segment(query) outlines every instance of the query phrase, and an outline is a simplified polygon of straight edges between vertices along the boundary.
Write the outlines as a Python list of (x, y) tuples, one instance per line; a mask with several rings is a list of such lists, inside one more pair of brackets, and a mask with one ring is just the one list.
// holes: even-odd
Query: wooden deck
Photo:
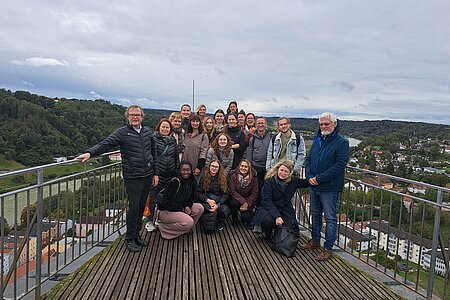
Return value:
[(149, 233), (145, 232), (145, 238), (150, 244), (139, 253), (133, 254), (126, 250), (122, 239), (117, 240), (94, 257), (76, 272), (61, 282), (44, 296), (44, 299), (202, 299), (401, 299), (400, 296), (381, 283), (374, 280), (336, 256), (326, 262), (317, 262), (312, 258), (320, 251), (305, 252), (298, 248), (294, 258), (286, 258), (272, 251), (263, 238), (242, 226), (234, 227), (227, 223), (225, 230), (211, 235), (204, 234), (198, 226), (194, 232), (171, 241), (163, 240), (157, 232)]

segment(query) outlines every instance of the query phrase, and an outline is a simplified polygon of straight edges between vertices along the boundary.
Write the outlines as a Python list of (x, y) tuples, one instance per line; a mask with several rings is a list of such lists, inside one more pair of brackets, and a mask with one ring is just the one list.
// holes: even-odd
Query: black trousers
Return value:
[[(261, 226), (266, 236), (267, 237), (271, 237), (273, 230), (275, 226), (275, 220), (270, 214), (266, 214), (266, 215), (263, 220)], [(284, 225), (288, 227), (292, 227), (293, 225), (292, 221), (286, 216), (285, 215), (281, 215), (282, 218), (284, 222)]]
[(258, 167), (254, 166), (253, 168), (257, 171), (257, 176), (259, 192), (258, 194), (257, 201), (253, 204), (257, 207), (260, 205), (261, 201), (261, 194), (264, 183), (264, 178), (266, 174), (266, 170), (265, 167)]
[(127, 213), (126, 218), (127, 231), (125, 237), (126, 240), (132, 240), (138, 237), (142, 226), (142, 218), (145, 207), (146, 201), (152, 182), (152, 176), (147, 176), (147, 177), (128, 179), (124, 180), (126, 189), (128, 196), (128, 203), (129, 205)]
[[(230, 198), (229, 198), (227, 202), (228, 205), (230, 209), (232, 217), (236, 218), (241, 205), (236, 199)], [(241, 221), (247, 224), (251, 222), (255, 214), (253, 209), (251, 206), (247, 211), (241, 212)]]

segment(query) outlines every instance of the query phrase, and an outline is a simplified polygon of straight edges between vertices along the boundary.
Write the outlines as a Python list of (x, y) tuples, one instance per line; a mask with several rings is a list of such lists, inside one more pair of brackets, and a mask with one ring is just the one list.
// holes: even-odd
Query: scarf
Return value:
[(245, 188), (250, 184), (251, 180), (249, 175), (248, 173), (245, 177), (240, 173), (238, 173), (238, 180), (240, 184), (241, 188)]

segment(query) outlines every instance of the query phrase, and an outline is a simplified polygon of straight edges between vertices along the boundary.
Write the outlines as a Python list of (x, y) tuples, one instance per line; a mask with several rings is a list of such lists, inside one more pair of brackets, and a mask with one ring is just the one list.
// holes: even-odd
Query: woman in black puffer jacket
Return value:
[(228, 192), (227, 179), (222, 165), (219, 160), (216, 159), (211, 161), (209, 165), (205, 168), (204, 172), (200, 178), (198, 188), (198, 196), (199, 202), (205, 206), (204, 213), (200, 220), (203, 230), (207, 233), (213, 233), (217, 225), (217, 229), (222, 230), (224, 221), (230, 213), (229, 207), (225, 203), (228, 197)]
[(163, 117), (159, 122), (153, 135), (153, 142), (155, 163), (154, 184), (151, 189), (150, 192), (151, 201), (149, 207), (151, 213), (147, 220), (146, 229), (149, 231), (154, 231), (153, 219), (155, 208), (157, 193), (162, 190), (176, 173), (178, 169), (179, 159), (176, 140), (172, 134), (173, 128), (169, 120)]

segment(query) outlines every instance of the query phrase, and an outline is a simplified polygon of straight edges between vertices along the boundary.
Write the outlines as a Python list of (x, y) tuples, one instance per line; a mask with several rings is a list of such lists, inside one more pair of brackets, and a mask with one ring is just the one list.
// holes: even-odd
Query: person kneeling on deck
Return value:
[(253, 222), (255, 229), (260, 228), (264, 231), (266, 239), (270, 244), (272, 240), (273, 229), (277, 226), (282, 225), (291, 228), (297, 235), (299, 231), (299, 226), (294, 209), (292, 205), (291, 200), (298, 188), (304, 188), (309, 187), (309, 182), (305, 179), (301, 179), (297, 177), (293, 176), (294, 164), (291, 160), (280, 160), (273, 168), (268, 171), (266, 175), (261, 197), (261, 203), (255, 216)]
[(140, 106), (132, 105), (126, 109), (125, 116), (127, 120), (127, 125), (117, 129), (105, 139), (85, 152), (75, 158), (83, 162), (87, 161), (91, 156), (97, 156), (105, 153), (115, 146), (120, 146), (124, 182), (128, 196), (129, 207), (127, 211), (126, 219), (127, 231), (125, 237), (126, 247), (131, 252), (139, 252), (142, 246), (146, 246), (147, 242), (142, 239), (139, 234), (142, 226), (142, 217), (150, 187), (154, 182), (154, 160), (151, 149), (153, 148), (151, 132), (147, 126), (142, 126), (142, 122), (144, 117), (144, 111)]
[(163, 192), (162, 198), (158, 199), (157, 203), (159, 212), (159, 230), (163, 239), (173, 239), (191, 231), (197, 223), (203, 213), (204, 209), (203, 205), (199, 203), (194, 203), (198, 201), (197, 190), (197, 185), (193, 173), (191, 164), (187, 161), (182, 161), (180, 164), (179, 173), (176, 177), (172, 178), (165, 188)]
[(339, 194), (343, 190), (345, 169), (350, 155), (349, 143), (346, 139), (339, 135), (338, 121), (335, 115), (329, 112), (325, 112), (319, 116), (319, 129), (310, 151), (307, 157), (305, 170), (307, 178), (311, 184), (310, 191), (310, 208), (312, 220), (312, 239), (300, 248), (307, 250), (315, 249), (320, 247), (320, 241), (322, 225), (322, 214), (323, 212), (326, 223), (324, 250), (314, 258), (319, 261), (328, 260), (332, 255), (332, 248), (336, 240), (337, 224), (337, 205)]

